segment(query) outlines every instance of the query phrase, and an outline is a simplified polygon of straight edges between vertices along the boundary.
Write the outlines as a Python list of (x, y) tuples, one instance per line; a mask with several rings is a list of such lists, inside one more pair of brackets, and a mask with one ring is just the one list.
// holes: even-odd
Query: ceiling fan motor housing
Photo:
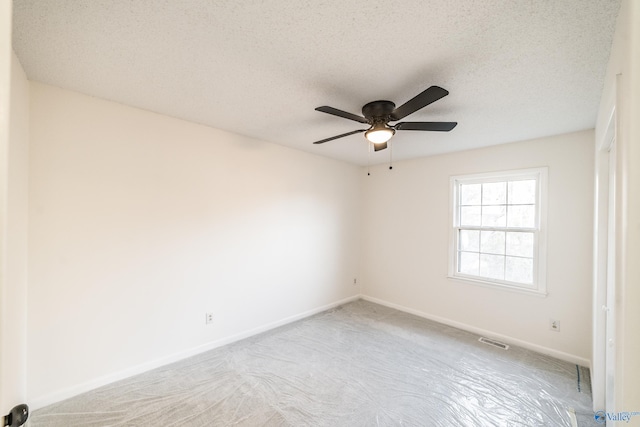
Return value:
[(370, 124), (381, 122), (386, 123), (390, 120), (390, 114), (395, 110), (395, 106), (394, 102), (383, 100), (376, 101), (370, 102), (363, 106), (362, 111), (364, 117), (368, 120)]

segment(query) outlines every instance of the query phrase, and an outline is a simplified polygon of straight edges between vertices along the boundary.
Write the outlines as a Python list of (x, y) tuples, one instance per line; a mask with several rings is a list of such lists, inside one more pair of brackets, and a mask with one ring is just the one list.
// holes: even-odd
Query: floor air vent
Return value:
[(479, 340), (480, 342), (499, 348), (504, 350), (508, 350), (509, 349), (509, 345), (484, 337), (480, 337)]

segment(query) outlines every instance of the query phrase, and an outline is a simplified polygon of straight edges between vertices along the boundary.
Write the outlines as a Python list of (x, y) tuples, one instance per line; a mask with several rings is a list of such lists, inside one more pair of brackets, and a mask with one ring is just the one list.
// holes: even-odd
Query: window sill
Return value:
[(535, 297), (544, 298), (548, 295), (546, 291), (535, 289), (529, 289), (521, 287), (508, 285), (508, 284), (497, 283), (481, 280), (476, 280), (464, 277), (452, 276), (447, 276), (449, 280), (459, 282), (465, 284), (471, 284), (475, 286), (479, 286), (501, 290), (528, 295), (535, 296)]

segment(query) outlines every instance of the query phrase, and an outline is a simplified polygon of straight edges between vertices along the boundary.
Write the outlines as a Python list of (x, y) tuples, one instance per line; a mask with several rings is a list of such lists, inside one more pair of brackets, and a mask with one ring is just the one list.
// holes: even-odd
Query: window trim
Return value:
[[(547, 296), (546, 286), (547, 218), (548, 179), (548, 167), (533, 168), (473, 174), (450, 176), (450, 196), (449, 211), (450, 231), (449, 241), (448, 278), (459, 282), (539, 296)], [(492, 227), (473, 226), (459, 227), (459, 198), (458, 193), (460, 184), (466, 184), (500, 182), (516, 179), (536, 179), (538, 184), (536, 194), (536, 228), (509, 228), (509, 231), (517, 232), (522, 231), (535, 233), (533, 266), (534, 283), (530, 285), (465, 274), (457, 272), (458, 232), (461, 228), (472, 229), (491, 230)], [(499, 231), (504, 231), (504, 227), (497, 227)]]

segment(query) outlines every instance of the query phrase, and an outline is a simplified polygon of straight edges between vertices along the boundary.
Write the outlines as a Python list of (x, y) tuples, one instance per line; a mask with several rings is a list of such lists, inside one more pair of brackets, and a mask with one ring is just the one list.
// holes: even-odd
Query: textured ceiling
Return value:
[[(399, 131), (393, 139), (393, 159), (404, 159), (522, 140), (594, 127), (620, 0), (540, 0), (534, 1), (472, 0), (310, 0), (304, 1), (282, 0), (15, 0), (13, 47), (30, 79), (357, 164), (367, 164), (367, 143), (361, 133), (315, 146), (311, 142), (364, 127), (358, 123), (314, 111), (316, 106), (327, 105), (360, 115), (362, 104), (384, 98), (400, 105), (431, 85), (443, 86), (451, 95), (404, 119), (414, 121), (458, 121), (458, 126), (451, 133)], [(387, 162), (390, 149), (371, 154), (371, 164)]]

